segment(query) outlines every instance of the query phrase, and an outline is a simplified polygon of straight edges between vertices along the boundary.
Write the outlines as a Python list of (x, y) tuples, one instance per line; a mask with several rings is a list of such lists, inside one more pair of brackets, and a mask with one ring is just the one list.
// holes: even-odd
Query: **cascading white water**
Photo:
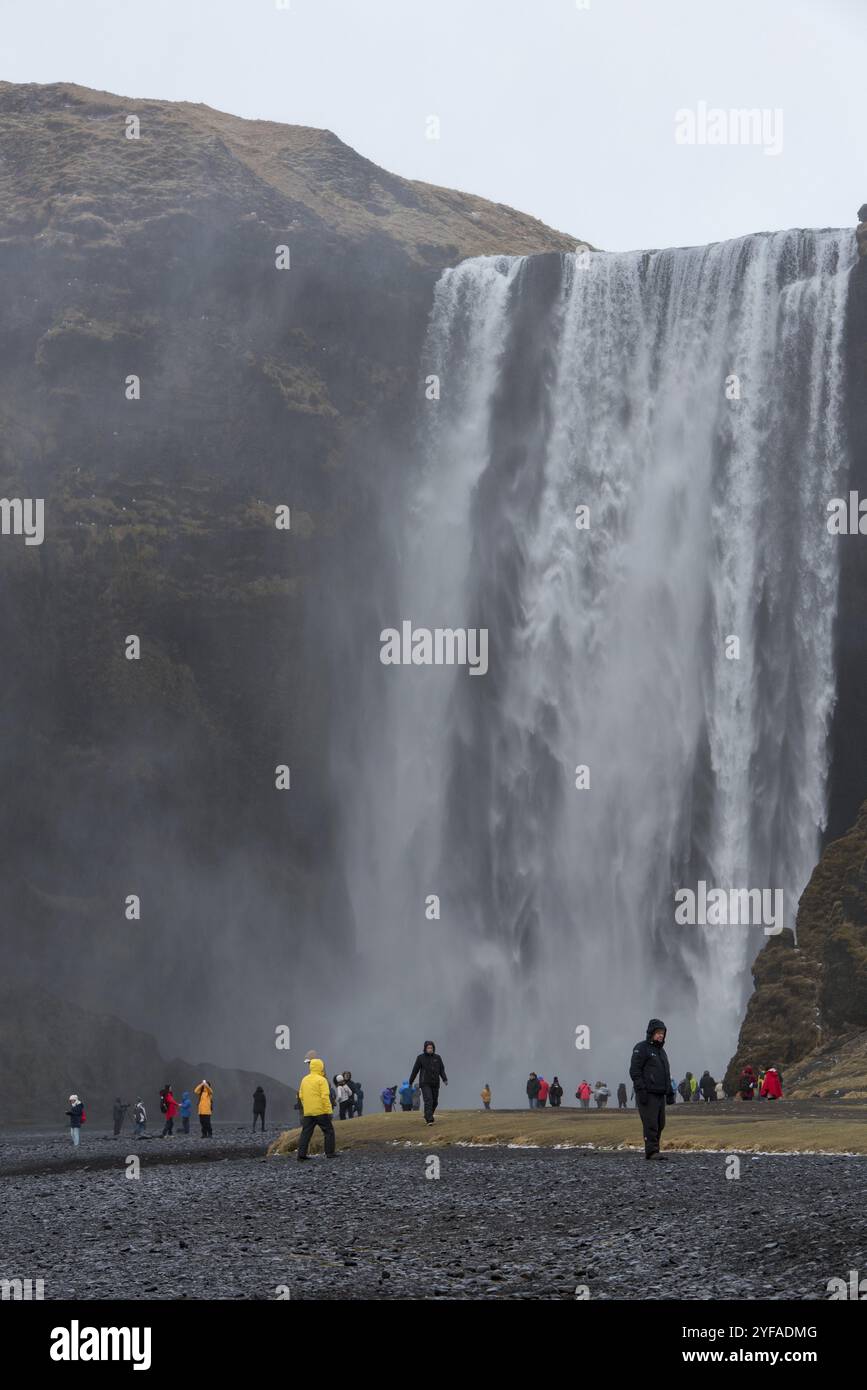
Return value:
[[(722, 1070), (734, 1048), (753, 958), (766, 939), (760, 927), (674, 925), (676, 887), (782, 888), (788, 925), (816, 858), (825, 810), (828, 726), (834, 698), (833, 637), (840, 541), (826, 532), (826, 503), (846, 488), (842, 412), (845, 275), (853, 259), (851, 232), (786, 232), (693, 249), (580, 257), (474, 260), (444, 273), (436, 288), (423, 374), (440, 378), (441, 398), (425, 403), (423, 479), (402, 527), (402, 571), (391, 626), (488, 627), (490, 671), (477, 679), (461, 668), (384, 667), (365, 721), (374, 753), (358, 779), (348, 874), (362, 950), (375, 956), (369, 989), (386, 979), (381, 1007), (419, 1018), (419, 1030), (471, 1067), (470, 1087), (488, 1078), (517, 1088), (530, 1067), (565, 1080), (623, 1079), (630, 1048), (652, 1013), (667, 1018), (674, 1071)], [(590, 1026), (591, 1052), (574, 1051), (577, 1026)], [(424, 920), (427, 894), (441, 897), (441, 920)], [(575, 787), (577, 765), (590, 767), (590, 789)], [(589, 507), (590, 529), (576, 528), (576, 506)], [(739, 660), (726, 656), (729, 636), (740, 639)]]

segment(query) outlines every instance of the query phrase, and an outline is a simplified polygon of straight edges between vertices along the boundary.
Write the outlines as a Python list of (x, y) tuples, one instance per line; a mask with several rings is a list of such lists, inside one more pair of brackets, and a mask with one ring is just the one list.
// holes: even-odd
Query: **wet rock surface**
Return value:
[[(725, 1154), (673, 1153), (665, 1163), (649, 1164), (636, 1153), (450, 1148), (429, 1155), (427, 1146), (360, 1149), (299, 1164), (294, 1157), (265, 1158), (262, 1137), (231, 1130), (208, 1144), (195, 1138), (134, 1144), (128, 1138), (85, 1141), (73, 1164), (61, 1141), (30, 1137), (1, 1144), (0, 1216), (4, 1237), (2, 1277), (44, 1278), (46, 1299), (514, 1299), (573, 1300), (582, 1284), (592, 1299), (827, 1299), (827, 1280), (867, 1266), (867, 1231), (858, 1200), (867, 1172), (867, 1159), (810, 1155), (740, 1157), (741, 1177), (727, 1180)], [(138, 1152), (142, 1175), (128, 1179), (125, 1158)], [(427, 1177), (434, 1156), (439, 1162), (439, 1178)], [(210, 1161), (193, 1161), (206, 1148)]]

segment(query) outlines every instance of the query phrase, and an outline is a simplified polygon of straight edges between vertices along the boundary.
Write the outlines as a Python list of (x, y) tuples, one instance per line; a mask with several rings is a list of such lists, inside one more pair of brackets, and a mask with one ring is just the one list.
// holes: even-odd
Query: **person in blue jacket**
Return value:
[(413, 1107), (413, 1089), (408, 1080), (404, 1080), (401, 1084), (398, 1092), (402, 1111), (412, 1111)]
[(180, 1113), (182, 1124), (183, 1134), (189, 1134), (190, 1130), (190, 1119), (192, 1111), (192, 1101), (189, 1091), (185, 1090), (182, 1094), (180, 1106)]

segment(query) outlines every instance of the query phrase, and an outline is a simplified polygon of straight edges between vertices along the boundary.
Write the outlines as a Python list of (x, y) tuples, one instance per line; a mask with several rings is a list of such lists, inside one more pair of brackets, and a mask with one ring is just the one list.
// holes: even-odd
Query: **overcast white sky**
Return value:
[[(785, 226), (849, 226), (867, 195), (866, 123), (861, 91), (867, 72), (867, 0), (588, 0), (486, 0), (288, 0), (191, 0), (0, 0), (0, 77), (19, 82), (67, 81), (132, 96), (198, 101), (239, 115), (329, 128), (360, 152), (392, 172), (466, 190), (521, 209), (608, 250), (699, 243)], [(783, 114), (783, 152), (771, 157), (753, 145), (678, 145), (674, 137), (676, 110), (709, 108), (779, 108)], [(426, 139), (428, 116), (441, 119), (441, 139)]]

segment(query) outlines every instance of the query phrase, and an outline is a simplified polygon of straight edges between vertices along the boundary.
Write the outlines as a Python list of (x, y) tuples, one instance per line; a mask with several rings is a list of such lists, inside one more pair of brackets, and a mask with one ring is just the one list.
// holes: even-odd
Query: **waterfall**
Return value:
[[(368, 751), (348, 793), (347, 879), (376, 1022), (366, 1027), (370, 1047), (379, 1048), (385, 1011), (438, 1042), (452, 1071), (457, 1052), (470, 1071), (464, 1101), (489, 1079), (514, 1095), (530, 1068), (565, 1080), (623, 1080), (631, 1046), (652, 1014), (667, 1019), (673, 1069), (721, 1073), (733, 1049), (750, 982), (749, 964), (767, 939), (761, 926), (683, 926), (674, 921), (674, 893), (679, 887), (782, 888), (788, 926), (816, 859), (825, 812), (840, 538), (827, 534), (826, 502), (845, 491), (843, 325), (852, 233), (791, 231), (696, 248), (641, 253), (477, 259), (444, 272), (436, 287), (421, 377), (440, 382), (422, 410), (419, 477), (392, 523), (400, 551), (394, 606), (382, 625), (488, 629), (489, 673), (476, 679), (462, 666), (381, 666), (360, 716)], [(576, 1028), (590, 1028), (590, 1051), (575, 1051)], [(440, 919), (425, 918), (425, 899), (440, 897)], [(587, 766), (590, 787), (576, 788), (577, 768)]]

